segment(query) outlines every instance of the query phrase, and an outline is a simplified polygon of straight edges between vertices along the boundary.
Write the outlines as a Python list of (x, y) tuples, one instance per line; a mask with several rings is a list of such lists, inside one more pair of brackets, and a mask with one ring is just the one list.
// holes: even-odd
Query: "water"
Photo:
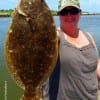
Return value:
[[(2, 18), (4, 17), (0, 18), (0, 100), (19, 100), (22, 94), (23, 94), (23, 90), (19, 87), (17, 86), (15, 82), (11, 77), (8, 71), (7, 67), (5, 63), (4, 54), (4, 44), (5, 36), (9, 26), (11, 19), (10, 17)], [(79, 27), (84, 30), (90, 32), (91, 34), (94, 38), (96, 42), (99, 53), (100, 56), (100, 32), (99, 34), (100, 30), (100, 15), (94, 15), (92, 16), (81, 16), (80, 22), (79, 23)], [(57, 27), (59, 26), (59, 18), (56, 16), (54, 16), (54, 20)]]

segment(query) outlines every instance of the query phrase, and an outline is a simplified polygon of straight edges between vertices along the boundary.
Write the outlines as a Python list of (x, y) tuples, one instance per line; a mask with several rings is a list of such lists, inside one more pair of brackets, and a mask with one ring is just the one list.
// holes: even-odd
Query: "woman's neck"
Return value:
[(73, 38), (77, 38), (79, 34), (79, 29), (77, 28), (73, 29), (69, 29), (65, 28), (64, 30), (61, 26), (62, 31), (67, 35)]

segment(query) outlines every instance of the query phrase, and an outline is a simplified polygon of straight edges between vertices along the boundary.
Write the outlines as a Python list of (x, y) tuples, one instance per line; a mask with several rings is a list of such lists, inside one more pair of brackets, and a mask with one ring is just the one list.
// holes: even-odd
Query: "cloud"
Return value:
[(9, 3), (14, 4), (18, 2), (18, 0), (6, 0), (5, 3)]
[(81, 8), (83, 11), (94, 12), (100, 12), (100, 0), (80, 0)]
[(16, 2), (17, 4), (18, 0), (2, 0), (0, 3), (0, 9), (11, 9), (15, 8)]
[(58, 7), (58, 0), (53, 0), (55, 1), (51, 0), (45, 0), (48, 5), (50, 9), (56, 9), (57, 11)]
[(100, 0), (89, 0), (89, 4), (96, 4), (100, 5)]

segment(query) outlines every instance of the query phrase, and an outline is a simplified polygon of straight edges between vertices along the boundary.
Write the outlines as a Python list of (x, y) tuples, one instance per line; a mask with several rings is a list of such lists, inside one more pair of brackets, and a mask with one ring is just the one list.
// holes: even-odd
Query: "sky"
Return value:
[[(80, 0), (80, 4), (82, 11), (93, 12), (100, 12), (100, 0)], [(19, 0), (0, 0), (0, 9), (14, 9)], [(58, 10), (58, 0), (44, 0), (46, 1), (48, 5), (51, 10)]]

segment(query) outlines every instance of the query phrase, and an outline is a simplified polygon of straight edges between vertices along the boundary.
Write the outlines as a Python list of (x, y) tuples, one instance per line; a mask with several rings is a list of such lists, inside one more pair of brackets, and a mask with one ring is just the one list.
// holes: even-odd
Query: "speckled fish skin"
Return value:
[(46, 80), (53, 70), (55, 66), (57, 60), (58, 52), (58, 38), (56, 32), (56, 27), (55, 27), (52, 15), (49, 9), (44, 0), (21, 0), (18, 4), (12, 15), (12, 20), (7, 33), (5, 40), (5, 56), (7, 65), (13, 77), (16, 81), (19, 86), (24, 89), (24, 94), (22, 98), (22, 100), (38, 100), (38, 96), (37, 91), (40, 91), (38, 90), (37, 90)]

